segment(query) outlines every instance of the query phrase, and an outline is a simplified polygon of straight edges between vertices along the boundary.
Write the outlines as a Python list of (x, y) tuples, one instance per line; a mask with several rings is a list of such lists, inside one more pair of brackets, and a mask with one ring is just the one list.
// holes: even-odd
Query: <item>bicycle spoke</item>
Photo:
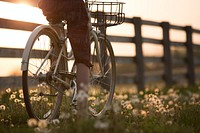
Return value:
[[(58, 40), (57, 35), (55, 35), (54, 31), (41, 29), (41, 32), (38, 32), (38, 35), (33, 34), (32, 33), (30, 38), (34, 38), (36, 39), (31, 39), (31, 49), (27, 58), (29, 59), (27, 62), (28, 67), (27, 71), (23, 71), (23, 87), (25, 103), (27, 111), (30, 117), (33, 117), (37, 119), (51, 119), (55, 118), (62, 100), (63, 93), (61, 83), (54, 79), (53, 80), (52, 73), (53, 69), (54, 71), (54, 62), (57, 62), (59, 49), (58, 44)], [(62, 60), (59, 65), (60, 66), (57, 66), (58, 71), (60, 70), (64, 70), (64, 63)], [(57, 75), (61, 77), (58, 78), (62, 78), (60, 75)]]

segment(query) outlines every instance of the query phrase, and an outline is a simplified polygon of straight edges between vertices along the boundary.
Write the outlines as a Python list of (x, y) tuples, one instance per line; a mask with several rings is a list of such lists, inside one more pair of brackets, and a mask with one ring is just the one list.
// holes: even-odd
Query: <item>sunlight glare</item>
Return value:
[(18, 20), (22, 21), (31, 22), (45, 24), (47, 23), (46, 19), (43, 15), (41, 10), (39, 8), (30, 6), (30, 5), (23, 3), (16, 4), (5, 2), (0, 2), (0, 18), (12, 19), (13, 20)]

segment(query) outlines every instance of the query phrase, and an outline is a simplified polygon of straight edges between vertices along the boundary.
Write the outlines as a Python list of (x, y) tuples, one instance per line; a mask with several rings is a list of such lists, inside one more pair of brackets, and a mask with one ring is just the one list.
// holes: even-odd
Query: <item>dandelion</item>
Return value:
[(123, 95), (118, 95), (117, 97), (116, 95), (116, 100), (120, 100), (119, 101), (123, 99)]
[[(100, 103), (105, 103), (105, 101), (106, 100), (102, 99), (101, 98)], [(95, 103), (98, 105), (99, 105), (99, 103)]]
[(22, 107), (25, 107), (25, 103), (20, 103)]
[(6, 90), (7, 93), (11, 93), (11, 89), (9, 88), (7, 89)]
[(16, 95), (15, 94), (11, 94), (9, 99), (11, 100), (16, 98)]
[(138, 109), (133, 109), (132, 111), (132, 115), (136, 116), (140, 114), (139, 113)]
[(70, 113), (61, 112), (60, 116), (59, 114), (59, 119), (66, 119), (70, 118)]
[(140, 95), (144, 95), (144, 92), (142, 91), (139, 92)]
[(47, 105), (50, 107), (54, 106), (53, 105), (53, 103), (49, 103), (48, 101)]
[(19, 99), (14, 99), (14, 102), (17, 103), (21, 102), (21, 100)]
[(104, 101), (105, 100), (101, 99), (101, 102), (99, 98), (96, 98), (91, 104), (92, 107), (100, 105), (100, 103), (103, 103)]
[(5, 110), (6, 108), (6, 106), (4, 105), (0, 105), (0, 110)]
[(43, 98), (43, 101), (47, 102), (48, 100), (48, 98)]
[(126, 109), (131, 110), (133, 109), (133, 106), (131, 104), (127, 104), (126, 107)]
[(5, 119), (1, 119), (0, 123), (1, 121), (3, 124), (4, 120)]
[(141, 110), (140, 113), (143, 117), (146, 117), (147, 116), (147, 112), (145, 110)]
[(95, 103), (91, 103), (91, 107), (95, 107)]
[(155, 90), (154, 88), (154, 93), (157, 94), (161, 91), (157, 88)]
[(37, 126), (38, 122), (36, 119), (32, 118), (28, 120), (27, 123), (29, 127), (33, 127)]
[(13, 91), (15, 92), (12, 92), (12, 94), (17, 94), (17, 91)]
[(125, 101), (123, 100), (120, 102), (122, 106), (125, 104)]
[(170, 93), (174, 93), (174, 89), (172, 88), (170, 88), (167, 93), (170, 94)]
[(123, 96), (124, 101), (125, 100), (128, 99), (128, 95), (126, 94), (124, 95)]
[(24, 92), (22, 91), (24, 90), (20, 89), (18, 90), (19, 94), (22, 94)]
[(51, 121), (53, 122), (52, 123), (55, 125), (61, 124), (60, 123), (59, 119), (55, 119)]
[(37, 97), (30, 97), (30, 100), (33, 101), (37, 101)]
[(24, 96), (21, 92), (21, 94), (19, 94), (19, 98), (22, 98), (23, 100)]
[(40, 96), (36, 98), (36, 101), (39, 101), (37, 102), (41, 101), (42, 97)]
[(32, 89), (31, 91), (30, 89), (30, 94), (35, 93), (39, 92), (38, 91), (37, 89)]
[(95, 101), (96, 99), (96, 97), (92, 96), (88, 98), (88, 101)]
[(70, 92), (68, 91), (66, 91), (65, 94), (66, 96), (70, 96)]
[(14, 127), (14, 124), (10, 124), (10, 127)]
[(38, 123), (38, 127), (43, 129), (44, 127), (45, 129), (48, 125), (48, 121), (46, 120), (39, 120)]

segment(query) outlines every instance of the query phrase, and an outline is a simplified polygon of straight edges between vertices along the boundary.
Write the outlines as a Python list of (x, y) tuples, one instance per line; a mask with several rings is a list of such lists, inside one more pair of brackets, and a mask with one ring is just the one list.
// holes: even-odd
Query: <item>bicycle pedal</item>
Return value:
[(77, 107), (77, 100), (73, 100), (71, 104), (69, 105), (75, 108)]

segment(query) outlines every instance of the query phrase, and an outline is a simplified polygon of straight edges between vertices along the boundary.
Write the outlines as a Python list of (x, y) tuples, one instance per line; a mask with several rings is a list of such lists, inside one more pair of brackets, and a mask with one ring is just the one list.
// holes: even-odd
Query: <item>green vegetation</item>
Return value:
[[(148, 88), (143, 91), (137, 91), (136, 89), (125, 86), (117, 86), (116, 91), (113, 102), (112, 107), (104, 116), (97, 118), (90, 117), (86, 120), (81, 120), (77, 119), (74, 111), (66, 112), (66, 108), (62, 107), (58, 118), (50, 122), (44, 120), (38, 121), (34, 119), (29, 119), (26, 112), (24, 103), (23, 98), (23, 94), (21, 89), (13, 91), (10, 89), (8, 89), (0, 95), (0, 133), (60, 133), (97, 133), (101, 132), (108, 133), (173, 133), (200, 133), (200, 87), (192, 87), (190, 88), (178, 87), (166, 89), (158, 89), (160, 88), (148, 89)], [(93, 97), (89, 99), (95, 99)]]

